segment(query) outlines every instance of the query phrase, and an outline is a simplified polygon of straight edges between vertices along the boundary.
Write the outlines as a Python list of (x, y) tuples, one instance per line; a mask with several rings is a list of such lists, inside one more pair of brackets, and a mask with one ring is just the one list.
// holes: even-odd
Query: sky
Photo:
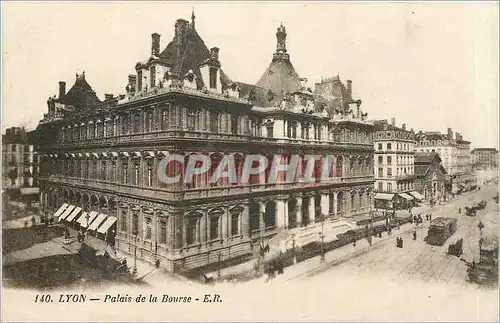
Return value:
[(58, 93), (58, 81), (67, 81), (67, 91), (74, 84), (76, 71), (85, 71), (87, 80), (102, 100), (105, 93), (124, 94), (128, 75), (135, 72), (135, 63), (149, 58), (152, 32), (160, 33), (162, 50), (173, 37), (175, 20), (181, 18), (189, 20), (194, 6), (196, 18), (196, 29), (208, 47), (219, 47), (222, 68), (230, 79), (255, 84), (269, 64), (276, 47), (276, 29), (282, 21), (287, 31), (287, 47), (293, 65), (300, 76), (307, 78), (309, 87), (324, 78), (339, 74), (342, 80), (352, 79), (354, 96), (363, 101), (362, 107), (371, 119), (396, 118), (397, 126), (403, 123), (416, 130), (445, 132), (448, 127), (460, 133), (476, 147), (498, 147), (498, 44), (499, 40), (498, 3), (422, 3), (260, 2), (109, 2), (95, 3), (29, 2), (2, 2), (2, 101), (2, 131), (11, 126), (34, 128), (47, 110), (46, 99)]

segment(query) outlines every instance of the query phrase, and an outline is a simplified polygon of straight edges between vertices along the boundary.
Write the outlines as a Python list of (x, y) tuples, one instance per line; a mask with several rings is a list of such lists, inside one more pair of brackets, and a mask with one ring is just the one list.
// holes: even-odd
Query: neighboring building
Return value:
[(446, 184), (446, 171), (442, 165), (440, 155), (435, 152), (417, 152), (415, 155), (415, 173), (416, 177), (415, 182), (415, 189), (424, 196), (427, 201), (439, 201), (447, 199), (445, 186)]
[(3, 176), (2, 188), (7, 195), (3, 195), (10, 200), (29, 204), (38, 201), (38, 196), (39, 192), (38, 185), (38, 156), (36, 152), (36, 148), (32, 139), (33, 133), (28, 132), (22, 127), (13, 127), (6, 129), (6, 133), (2, 136)]
[(456, 133), (454, 138), (452, 129), (448, 127), (447, 134), (443, 134), (438, 132), (424, 132), (420, 131), (417, 135), (417, 140), (416, 151), (423, 152), (437, 152), (440, 156), (442, 160), (442, 164), (448, 175), (446, 189), (453, 194), (471, 189), (475, 184), (475, 179), (471, 165), (470, 142), (463, 140), (461, 133)]
[[(43, 155), (41, 184), (42, 200), (48, 213), (56, 211), (65, 203), (81, 207), (83, 212), (100, 213), (105, 217), (90, 223), (101, 233), (115, 225), (117, 248), (132, 255), (137, 247), (137, 257), (152, 262), (159, 258), (162, 267), (175, 271), (183, 271), (251, 253), (253, 242), (312, 225), (324, 215), (333, 219), (351, 219), (369, 213), (373, 183), (373, 126), (360, 109), (361, 101), (352, 99), (352, 82), (348, 81), (346, 86), (336, 77), (317, 84), (314, 92), (305, 85), (306, 80), (296, 73), (286, 49), (286, 29), (281, 25), (277, 31), (277, 49), (268, 68), (256, 85), (233, 81), (222, 71), (218, 47), (208, 49), (196, 30), (194, 15), (191, 22), (181, 19), (176, 21), (174, 39), (160, 52), (160, 35), (152, 34), (151, 57), (136, 65), (137, 75), (130, 75), (126, 96), (115, 97), (109, 94), (102, 103), (86, 81), (84, 75), (79, 75), (67, 95), (62, 82), (59, 98), (51, 98), (48, 103), (49, 110), (38, 127), (42, 140), (40, 150)], [(207, 175), (195, 177), (192, 182), (162, 183), (157, 173), (159, 163), (170, 152), (183, 155), (200, 154), (211, 157), (212, 165)], [(273, 154), (281, 154), (286, 162), (291, 155), (299, 155), (300, 165), (296, 178), (288, 180), (280, 174), (277, 184), (269, 180), (270, 165), (262, 175), (252, 175), (248, 184), (241, 183), (242, 160), (249, 154), (265, 154), (270, 161)], [(297, 180), (307, 164), (304, 158), (307, 154), (334, 155), (331, 180), (302, 183)], [(234, 157), (239, 182), (233, 184), (224, 179), (212, 184), (208, 181), (225, 154)], [(179, 164), (166, 170), (169, 174), (182, 174), (185, 165)]]
[(473, 160), (472, 164), (475, 169), (496, 169), (498, 166), (498, 157), (499, 159), (498, 151), (494, 148), (476, 148), (472, 150), (472, 160)]
[(414, 156), (415, 134), (413, 130), (407, 130), (404, 123), (401, 128), (395, 126), (395, 118), (392, 119), (390, 124), (387, 120), (380, 120), (374, 121), (374, 165), (375, 187), (375, 207), (383, 209), (405, 209), (414, 204), (415, 197), (410, 193), (415, 190), (414, 183), (415, 178), (414, 165)]

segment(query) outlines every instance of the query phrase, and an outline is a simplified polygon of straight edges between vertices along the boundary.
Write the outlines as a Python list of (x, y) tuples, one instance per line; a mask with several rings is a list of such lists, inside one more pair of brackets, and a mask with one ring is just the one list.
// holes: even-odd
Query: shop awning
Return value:
[(82, 209), (80, 207), (76, 207), (66, 219), (66, 221), (70, 222), (73, 221), (80, 212)]
[(416, 191), (413, 191), (409, 192), (409, 193), (418, 200), (422, 200), (421, 201), (425, 199), (425, 197), (423, 195)]
[(59, 216), (68, 206), (67, 202), (66, 204), (65, 202), (53, 215), (53, 217), (59, 217)]
[(31, 195), (38, 194), (39, 192), (39, 188), (37, 187), (32, 187), (30, 188), (20, 188), (20, 191), (22, 195)]
[(387, 200), (392, 200), (394, 196), (394, 194), (384, 193), (376, 193), (374, 198), (376, 199)]
[(106, 219), (107, 215), (102, 213), (98, 215), (96, 219), (92, 222), (88, 228), (88, 230), (93, 230), (93, 231), (97, 230), (97, 229), (102, 222)]
[(89, 213), (84, 212), (80, 217), (77, 222), (84, 228), (85, 228), (88, 226), (87, 219), (88, 216), (88, 222), (91, 223), (97, 216), (97, 212), (93, 211), (92, 211)]
[(117, 220), (117, 218), (110, 216), (103, 224), (98, 230), (98, 234), (99, 233), (105, 234), (110, 228)]
[(74, 205), (69, 205), (66, 209), (59, 217), (59, 221), (61, 221), (71, 214), (71, 213), (75, 207)]
[(414, 198), (414, 197), (409, 195), (405, 193), (399, 193), (398, 195), (409, 201), (413, 200)]

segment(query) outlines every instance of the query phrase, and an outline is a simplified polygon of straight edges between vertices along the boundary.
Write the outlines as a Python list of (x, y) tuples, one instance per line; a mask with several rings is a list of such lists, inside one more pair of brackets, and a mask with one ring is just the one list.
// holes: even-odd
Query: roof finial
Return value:
[(194, 29), (195, 25), (195, 17), (196, 19), (194, 11), (194, 7), (193, 5), (192, 9), (191, 24)]

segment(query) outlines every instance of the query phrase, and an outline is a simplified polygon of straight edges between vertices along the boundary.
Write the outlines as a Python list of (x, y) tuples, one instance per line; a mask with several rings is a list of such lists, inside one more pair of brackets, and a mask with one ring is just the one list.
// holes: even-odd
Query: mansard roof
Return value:
[(68, 105), (71, 105), (78, 108), (83, 108), (95, 106), (103, 102), (97, 97), (96, 93), (88, 83), (85, 78), (85, 72), (80, 75), (77, 74), (75, 83), (69, 91), (62, 97), (56, 100), (57, 102)]
[(289, 59), (281, 58), (272, 61), (255, 86), (265, 89), (266, 95), (267, 97), (267, 92), (271, 91), (273, 93), (271, 102), (267, 99), (266, 106), (272, 105), (282, 100), (287, 93), (289, 94), (301, 90), (301, 85), (300, 78)]
[(351, 95), (344, 84), (343, 84), (338, 75), (337, 76), (325, 79), (320, 82), (315, 84), (314, 96), (317, 106), (325, 106), (329, 115), (333, 115), (341, 111), (348, 109), (348, 105), (354, 101)]

